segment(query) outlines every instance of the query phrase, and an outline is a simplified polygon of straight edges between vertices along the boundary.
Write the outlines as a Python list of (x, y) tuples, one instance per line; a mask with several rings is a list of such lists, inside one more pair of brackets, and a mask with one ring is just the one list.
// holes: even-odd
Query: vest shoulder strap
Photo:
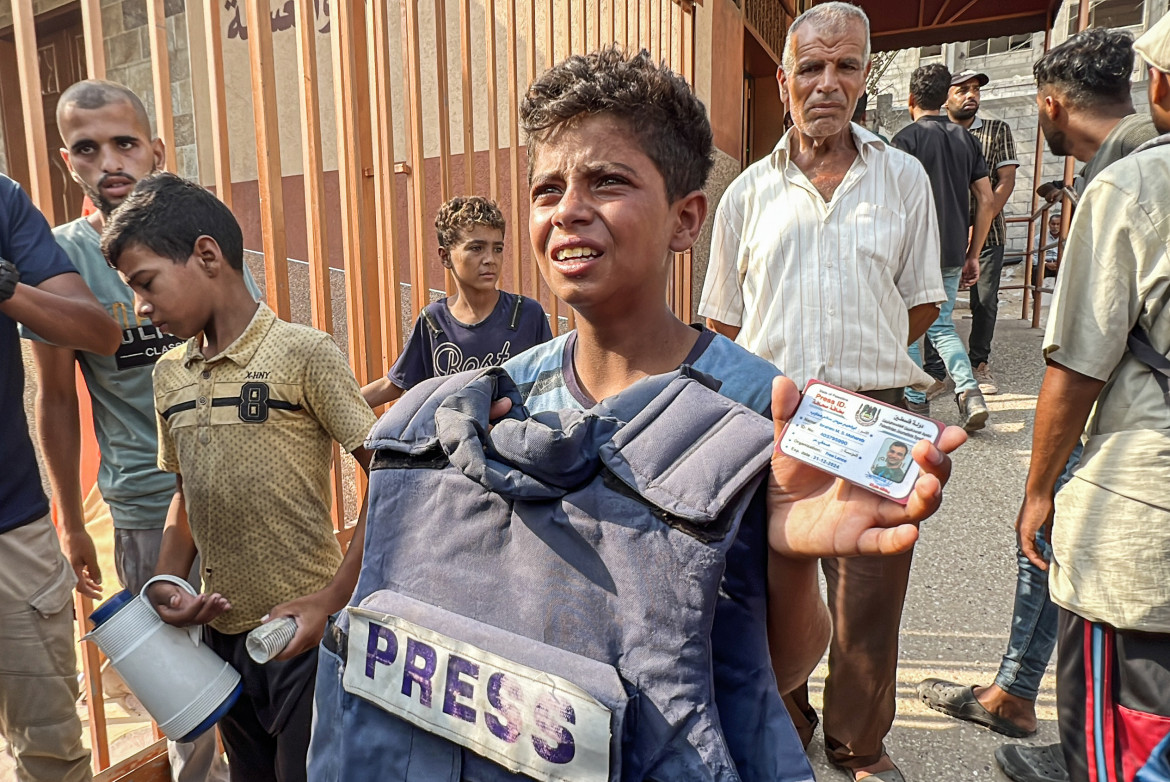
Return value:
[(1155, 379), (1162, 391), (1167, 405), (1170, 406), (1170, 359), (1156, 350), (1153, 346), (1147, 333), (1140, 326), (1135, 325), (1127, 338), (1127, 346), (1135, 358), (1153, 371)]
[(500, 395), (512, 394), (514, 405), (520, 406), (519, 395), (507, 374), (497, 366), (492, 368), (467, 370), (459, 373), (427, 379), (410, 388), (375, 424), (366, 440), (366, 447), (375, 451), (389, 450), (401, 454), (415, 456), (421, 455), (439, 446), (434, 414), (443, 402), (482, 376), (490, 377), (489, 388), (493, 388), (501, 374), (507, 382)]
[[(466, 438), (485, 440), (491, 401), (505, 397), (512, 399), (517, 421), (497, 425), (491, 447), (497, 458), (509, 460), (508, 454), (522, 455), (538, 433), (550, 443), (581, 440), (581, 447), (596, 453), (604, 467), (626, 488), (667, 514), (694, 525), (710, 525), (752, 485), (758, 482), (770, 457), (773, 429), (770, 420), (714, 391), (711, 378), (688, 367), (645, 379), (587, 411), (569, 412), (527, 420), (514, 382), (502, 368), (493, 367), (427, 380), (411, 389), (376, 423), (366, 443), (371, 450), (411, 457), (430, 457), (442, 449), (454, 459), (462, 450), (483, 461), (466, 447)], [(587, 429), (600, 436), (591, 446), (584, 443), (591, 435)], [(575, 468), (586, 469), (589, 458), (584, 458)], [(435, 420), (441, 416), (446, 423), (441, 428)], [(553, 475), (543, 479), (560, 485)], [(582, 427), (589, 420), (597, 426)]]
[(727, 506), (749, 486), (759, 480), (771, 454), (773, 423), (759, 414), (727, 398), (702, 383), (693, 381), (686, 370), (600, 448), (603, 462), (623, 483), (654, 505), (672, 515), (689, 522), (702, 525), (716, 520)]

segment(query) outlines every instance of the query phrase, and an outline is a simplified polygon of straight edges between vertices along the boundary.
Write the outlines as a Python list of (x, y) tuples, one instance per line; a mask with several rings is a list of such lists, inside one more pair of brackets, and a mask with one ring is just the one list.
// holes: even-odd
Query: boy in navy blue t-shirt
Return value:
[(403, 391), (429, 378), (487, 366), (498, 366), (510, 358), (553, 337), (541, 304), (531, 299), (497, 289), (504, 247), (505, 220), (496, 203), (480, 196), (456, 197), (441, 205), (436, 220), (440, 260), (451, 272), (456, 291), (454, 297), (445, 297), (424, 308), (405, 347), (386, 376), (363, 387), (363, 396), (373, 408), (397, 399)]

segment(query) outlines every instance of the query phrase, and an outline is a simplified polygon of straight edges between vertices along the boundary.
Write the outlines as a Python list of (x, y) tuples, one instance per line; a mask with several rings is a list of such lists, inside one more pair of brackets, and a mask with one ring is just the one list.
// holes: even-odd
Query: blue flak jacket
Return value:
[[(686, 368), (644, 380), (588, 410), (528, 414), (512, 381), (503, 369), (478, 370), (426, 381), (408, 392), (376, 425), (366, 445), (374, 451), (363, 562), (355, 595), (326, 631), (318, 672), (315, 722), (309, 756), (309, 778), (316, 781), (611, 780), (798, 782), (814, 777), (777, 691), (766, 639), (766, 538), (761, 487), (772, 444), (772, 422), (711, 390), (712, 379)], [(504, 396), (513, 400), (512, 412), (489, 428), (489, 405)]]

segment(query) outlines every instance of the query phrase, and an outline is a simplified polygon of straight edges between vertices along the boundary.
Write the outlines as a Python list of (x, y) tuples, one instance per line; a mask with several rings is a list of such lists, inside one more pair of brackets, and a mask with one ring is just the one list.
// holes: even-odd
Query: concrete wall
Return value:
[[(57, 9), (74, 1), (75, 0), (33, 0), (32, 6), (34, 15), (38, 15), (50, 11)], [(13, 23), (12, 5), (11, 0), (0, 0), (0, 29), (4, 29), (10, 27)]]
[[(101, 11), (107, 69), (106, 78), (124, 84), (138, 94), (146, 106), (155, 134), (154, 117), (155, 106), (147, 25), (146, 0), (102, 0)], [(168, 51), (170, 56), (172, 101), (175, 137), (166, 141), (175, 147), (178, 173), (193, 179), (198, 173), (195, 149), (195, 132), (184, 0), (165, 0)], [(34, 14), (41, 14), (69, 4), (72, 0), (40, 0), (34, 3)], [(11, 0), (0, 0), (0, 30), (12, 24)], [(0, 135), (0, 171), (8, 171), (4, 139)], [(49, 139), (50, 146), (56, 145), (59, 139)]]
[[(941, 56), (922, 58), (918, 49), (903, 50), (886, 71), (879, 85), (880, 93), (891, 96), (892, 110), (881, 115), (882, 132), (890, 136), (910, 121), (905, 104), (911, 72), (922, 63), (943, 62), (953, 71), (974, 70), (988, 74), (992, 81), (982, 90), (981, 116), (1005, 121), (1011, 127), (1021, 165), (1017, 171), (1017, 185), (1004, 210), (1005, 216), (1027, 216), (1031, 210), (1031, 187), (1035, 165), (1037, 123), (1036, 90), (1031, 68), (1033, 63), (1043, 52), (1043, 33), (1035, 33), (1029, 50), (973, 57), (968, 55), (969, 43), (945, 44)], [(1132, 89), (1135, 107), (1139, 113), (1148, 111), (1146, 68), (1139, 61), (1135, 66)], [(1063, 174), (1064, 159), (1051, 155), (1045, 144), (1042, 162), (1041, 181), (1059, 179)], [(1146, 22), (1142, 27), (1128, 28), (1136, 36), (1166, 13), (1166, 0), (1146, 0)], [(1026, 242), (1026, 224), (1008, 225), (1007, 252), (1023, 250)], [(1053, 45), (1067, 38), (1069, 4), (1065, 4), (1054, 26)]]
[[(138, 94), (145, 104), (154, 127), (155, 102), (147, 22), (146, 0), (102, 0), (102, 22), (105, 39), (107, 78), (125, 85)], [(198, 178), (198, 164), (186, 17), (183, 0), (165, 0), (165, 10), (171, 82), (171, 101), (174, 118), (174, 138), (164, 140), (175, 149), (177, 173), (186, 178)]]

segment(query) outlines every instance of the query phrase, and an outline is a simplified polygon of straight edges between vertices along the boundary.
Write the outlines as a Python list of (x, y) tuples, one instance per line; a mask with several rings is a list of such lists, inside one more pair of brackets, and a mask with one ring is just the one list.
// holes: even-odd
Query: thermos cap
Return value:
[(95, 626), (99, 626), (113, 617), (121, 607), (134, 599), (135, 595), (128, 590), (122, 590), (112, 596), (91, 613), (89, 618), (93, 622)]

